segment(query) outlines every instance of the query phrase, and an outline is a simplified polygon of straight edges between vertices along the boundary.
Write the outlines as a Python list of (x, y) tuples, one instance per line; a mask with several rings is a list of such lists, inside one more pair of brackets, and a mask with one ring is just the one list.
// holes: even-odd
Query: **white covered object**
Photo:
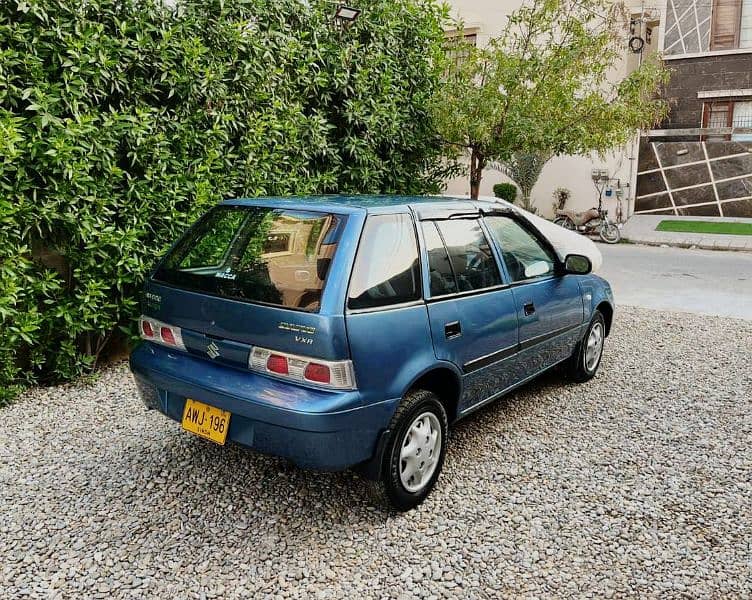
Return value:
[(592, 270), (597, 271), (602, 265), (603, 259), (600, 251), (594, 242), (582, 234), (566, 229), (504, 200), (494, 197), (485, 197), (481, 196), (478, 200), (492, 201), (512, 209), (526, 219), (548, 239), (554, 247), (559, 257), (563, 261), (568, 254), (580, 254), (588, 257), (592, 264)]

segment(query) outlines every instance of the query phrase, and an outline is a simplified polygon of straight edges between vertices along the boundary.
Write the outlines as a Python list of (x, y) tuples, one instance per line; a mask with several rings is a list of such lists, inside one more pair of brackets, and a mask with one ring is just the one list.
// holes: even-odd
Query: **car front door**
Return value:
[(511, 215), (485, 216), (485, 223), (500, 251), (508, 279), (511, 284), (519, 325), (519, 356), (520, 368), (528, 378), (569, 357), (580, 338), (584, 315), (583, 301), (577, 275), (562, 274), (555, 254), (549, 243), (526, 222)]
[(421, 222), (421, 233), (424, 256), (423, 264), (427, 266), (424, 278), (432, 339), (437, 358), (451, 362), (461, 369), (463, 376), (463, 393), (458, 406), (458, 415), (491, 398), (512, 385), (520, 375), (514, 366), (518, 347), (518, 329), (516, 305), (511, 287), (503, 283), (496, 256), (477, 217), (460, 219), (426, 220)]

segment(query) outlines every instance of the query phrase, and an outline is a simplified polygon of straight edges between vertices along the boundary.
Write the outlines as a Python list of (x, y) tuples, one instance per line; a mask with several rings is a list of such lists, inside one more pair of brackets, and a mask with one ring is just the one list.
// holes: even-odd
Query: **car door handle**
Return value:
[(535, 313), (535, 307), (533, 302), (529, 302), (529, 303), (524, 304), (523, 308), (525, 316), (529, 316)]
[(459, 321), (454, 321), (456, 322), (446, 323), (444, 328), (445, 334), (446, 339), (450, 339), (458, 337), (462, 335), (461, 329), (461, 325)]

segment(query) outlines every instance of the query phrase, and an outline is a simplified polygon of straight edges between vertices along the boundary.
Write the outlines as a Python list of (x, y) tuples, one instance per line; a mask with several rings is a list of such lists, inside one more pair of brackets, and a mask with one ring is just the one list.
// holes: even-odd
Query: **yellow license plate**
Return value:
[(191, 399), (187, 399), (185, 405), (182, 420), (182, 427), (188, 431), (222, 445), (225, 443), (230, 421), (231, 413), (209, 405)]

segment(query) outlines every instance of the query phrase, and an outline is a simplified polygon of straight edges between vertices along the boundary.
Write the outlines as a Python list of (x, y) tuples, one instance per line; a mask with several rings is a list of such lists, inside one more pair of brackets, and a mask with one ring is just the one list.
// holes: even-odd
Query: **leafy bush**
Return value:
[(502, 199), (512, 203), (516, 200), (518, 192), (517, 188), (514, 184), (510, 183), (501, 183), (493, 185), (493, 190), (494, 196)]
[(66, 380), (92, 369), (121, 327), (129, 328), (138, 312), (138, 291), (146, 271), (168, 244), (201, 212), (224, 197), (342, 192), (435, 192), (447, 168), (430, 122), (428, 104), (442, 73), (443, 12), (429, 0), (372, 0), (352, 27), (340, 30), (332, 21), (333, 5), (325, 0), (186, 0), (173, 10), (158, 0), (9, 0), (0, 4), (0, 386), (7, 399), (20, 384)]

